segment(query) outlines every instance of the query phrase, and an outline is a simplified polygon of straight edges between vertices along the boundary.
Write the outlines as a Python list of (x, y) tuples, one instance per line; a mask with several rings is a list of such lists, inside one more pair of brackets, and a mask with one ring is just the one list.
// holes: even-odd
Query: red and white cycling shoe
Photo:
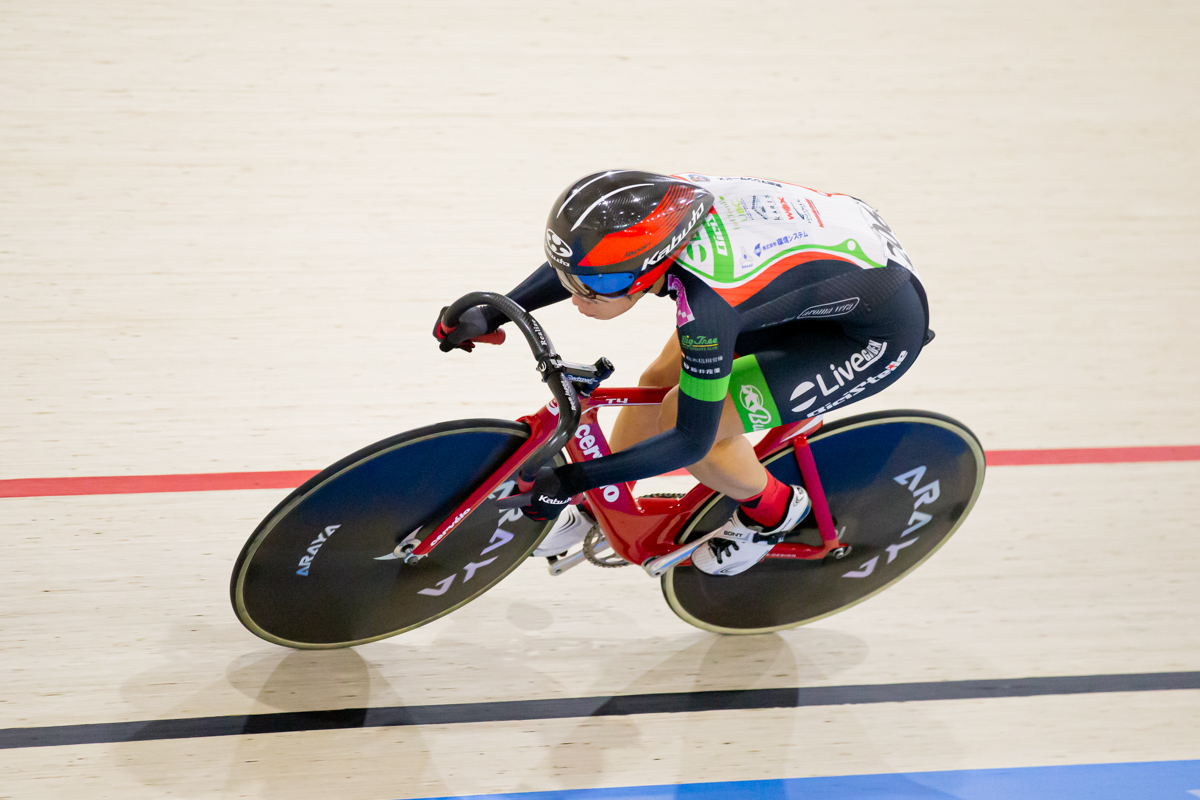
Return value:
[(805, 490), (793, 484), (787, 510), (781, 523), (773, 529), (767, 530), (742, 515), (740, 506), (715, 536), (703, 545), (691, 556), (692, 564), (701, 571), (711, 575), (734, 575), (745, 571), (763, 559), (775, 544), (779, 543), (785, 535), (802, 522), (811, 509), (811, 503)]

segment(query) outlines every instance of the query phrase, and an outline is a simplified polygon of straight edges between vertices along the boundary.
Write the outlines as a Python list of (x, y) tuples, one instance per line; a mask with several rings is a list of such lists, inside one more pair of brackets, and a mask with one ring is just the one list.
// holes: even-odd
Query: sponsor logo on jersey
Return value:
[[(732, 201), (724, 196), (719, 195), (717, 198), (717, 203), (724, 212), (721, 220), (734, 230), (738, 230), (740, 227), (738, 216), (744, 216), (744, 212), (735, 211), (736, 199)], [(716, 213), (715, 206), (713, 212)]]
[(721, 181), (735, 181), (748, 182), (766, 185), (784, 189), (784, 185), (778, 182), (755, 177), (743, 176), (707, 176), (696, 173), (687, 173), (683, 175), (688, 180), (696, 182)]
[(824, 226), (819, 212), (814, 204), (811, 199), (806, 198), (805, 201), (813, 213), (819, 226), (823, 228)]
[(798, 200), (794, 198), (790, 202), (784, 197), (780, 196), (779, 199), (780, 204), (786, 215), (788, 220), (792, 220), (793, 216), (811, 225), (813, 221), (804, 205)]
[(799, 231), (778, 238), (772, 241), (756, 244), (754, 250), (756, 256), (759, 257), (773, 249), (798, 240), (809, 237), (809, 233), (805, 231)]
[(818, 318), (826, 318), (839, 316), (847, 314), (854, 310), (859, 303), (860, 298), (854, 297), (818, 305), (807, 308), (793, 319)]
[(735, 180), (759, 183), (780, 188), (782, 188), (782, 184), (774, 181), (753, 177), (736, 177)]
[(875, 209), (860, 200), (855, 199), (871, 224), (871, 228), (880, 236), (891, 258), (907, 268), (912, 269), (912, 263), (906, 252), (901, 246), (895, 234)]
[(754, 263), (746, 251), (744, 247), (740, 249), (742, 258), (740, 265), (744, 273), (747, 272), (753, 271)]
[(755, 430), (762, 430), (772, 427), (778, 423), (772, 420), (772, 414), (765, 406), (763, 397), (758, 388), (749, 384), (741, 385), (739, 396), (739, 401), (747, 413), (747, 417), (753, 424)]
[(750, 209), (764, 220), (771, 221), (781, 221), (782, 217), (775, 205), (773, 199), (769, 197), (761, 195), (754, 195), (749, 198), (749, 204)]
[(849, 387), (841, 396), (813, 410), (807, 410), (819, 399), (814, 395), (791, 409), (798, 414), (807, 411), (806, 417), (810, 418), (827, 412), (843, 404), (864, 391), (870, 385), (886, 379), (903, 364), (907, 357), (907, 351), (902, 351), (879, 373), (866, 378), (851, 386), (849, 382), (862, 370), (881, 359), (887, 343), (882, 344), (871, 340), (865, 350), (853, 356), (841, 366), (831, 364), (830, 369), (836, 380), (831, 380), (827, 387), (822, 373), (818, 373), (815, 377), (816, 382), (804, 381), (794, 389), (790, 398), (793, 402), (817, 388), (824, 397), (835, 394), (841, 389)]
[(741, 217), (743, 221), (749, 221), (753, 218), (751, 216), (745, 207), (744, 198), (733, 198), (729, 202), (732, 209), (733, 213)]
[(708, 251), (700, 241), (692, 240), (681, 252), (681, 258), (686, 260), (690, 264), (694, 266), (701, 267), (708, 259)]
[(684, 334), (681, 338), (681, 346), (690, 349), (706, 349), (718, 347), (719, 343), (717, 337), (710, 337), (702, 335), (694, 336)]
[(792, 221), (796, 216), (787, 202), (785, 198), (781, 196), (778, 198), (782, 209), (788, 221)]
[[(707, 357), (701, 357), (694, 354), (690, 351), (684, 351), (682, 355), (682, 367), (689, 375), (698, 376), (719, 375), (722, 371), (721, 364), (724, 360), (724, 356), (718, 355)], [(710, 349), (703, 353), (710, 353), (715, 352)]]
[[(832, 376), (827, 387), (824, 374), (819, 372), (815, 377), (815, 381), (804, 381), (795, 387), (789, 400), (795, 400), (818, 388), (822, 396), (827, 397), (836, 393), (858, 374), (862, 372), (882, 358), (887, 349), (887, 342), (881, 343), (872, 339), (862, 351), (854, 354), (841, 365), (830, 364), (830, 372)], [(814, 395), (793, 408), (793, 412), (800, 413), (812, 406), (819, 399)], [(867, 383), (873, 383), (887, 375), (892, 370), (888, 369), (882, 374), (870, 379), (862, 384), (864, 388)], [(828, 406), (816, 412), (811, 412), (808, 417), (827, 409), (833, 406)]]
[(667, 281), (669, 290), (676, 293), (677, 328), (682, 326), (687, 323), (694, 321), (695, 317), (689, 305), (685, 288), (681, 280), (675, 275), (668, 275)]
[(725, 237), (718, 219), (715, 213), (714, 213), (705, 218), (704, 226), (711, 239), (714, 249), (722, 256), (728, 256), (728, 246)]

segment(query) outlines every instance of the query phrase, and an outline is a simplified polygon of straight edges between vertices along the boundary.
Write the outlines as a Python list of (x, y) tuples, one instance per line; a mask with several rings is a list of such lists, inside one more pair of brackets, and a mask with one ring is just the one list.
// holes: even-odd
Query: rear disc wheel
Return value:
[[(868, 599), (912, 571), (943, 545), (967, 517), (981, 490), (986, 469), (982, 445), (969, 429), (949, 417), (922, 411), (885, 411), (851, 417), (829, 424), (809, 441), (840, 540), (851, 548), (841, 559), (829, 556), (822, 561), (768, 558), (738, 576), (710, 576), (690, 566), (672, 568), (660, 581), (667, 603), (682, 619), (705, 630), (730, 634), (766, 633), (813, 622)], [(716, 494), (686, 524), (678, 540), (682, 544), (722, 525), (732, 512), (736, 501)], [(803, 485), (792, 447), (786, 447), (762, 459), (769, 471), (785, 484)], [(821, 545), (813, 513), (786, 540)]]

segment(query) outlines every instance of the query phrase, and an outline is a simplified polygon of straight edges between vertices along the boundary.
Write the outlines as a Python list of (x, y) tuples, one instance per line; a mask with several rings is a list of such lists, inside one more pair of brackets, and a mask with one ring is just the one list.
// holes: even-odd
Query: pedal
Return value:
[(668, 570), (690, 557), (693, 552), (716, 535), (722, 529), (718, 528), (679, 548), (665, 555), (647, 560), (642, 566), (651, 577), (659, 577)]
[(549, 564), (548, 569), (550, 575), (556, 577), (577, 566), (585, 561), (586, 557), (582, 549), (573, 553), (560, 557), (551, 556), (546, 558)]

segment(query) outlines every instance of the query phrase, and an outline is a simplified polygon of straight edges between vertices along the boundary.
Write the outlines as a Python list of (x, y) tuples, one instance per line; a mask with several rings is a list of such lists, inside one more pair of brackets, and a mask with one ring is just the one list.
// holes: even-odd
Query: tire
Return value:
[[(501, 512), (492, 499), (482, 503), (425, 558), (414, 564), (379, 559), (392, 553), (398, 542), (419, 527), (442, 520), (526, 441), (530, 433), (527, 425), (503, 420), (478, 419), (448, 422), (407, 432), (371, 445), (330, 466), (295, 490), (263, 520), (246, 543), (236, 563), (231, 580), (231, 602), (240, 621), (255, 635), (274, 643), (299, 649), (324, 649), (348, 647), (389, 637), (428, 623), (475, 599), (522, 563), (550, 529), (550, 523), (529, 521), (517, 510)], [(512, 482), (505, 482), (495, 498), (511, 492)]]
[[(982, 488), (986, 466), (982, 445), (969, 429), (949, 417), (922, 411), (896, 410), (854, 416), (829, 424), (809, 441), (840, 538), (853, 549), (844, 560), (811, 561), (769, 558), (736, 576), (710, 576), (689, 565), (668, 570), (661, 579), (664, 596), (675, 614), (696, 627), (725, 634), (754, 634), (782, 630), (822, 619), (863, 601), (887, 588), (925, 561), (945, 543), (967, 517)], [(680, 544), (720, 526), (733, 512), (735, 501), (717, 494), (686, 523), (678, 540)], [(785, 484), (804, 484), (790, 445), (763, 458), (762, 463)], [(815, 545), (821, 542), (812, 513), (788, 539)]]

